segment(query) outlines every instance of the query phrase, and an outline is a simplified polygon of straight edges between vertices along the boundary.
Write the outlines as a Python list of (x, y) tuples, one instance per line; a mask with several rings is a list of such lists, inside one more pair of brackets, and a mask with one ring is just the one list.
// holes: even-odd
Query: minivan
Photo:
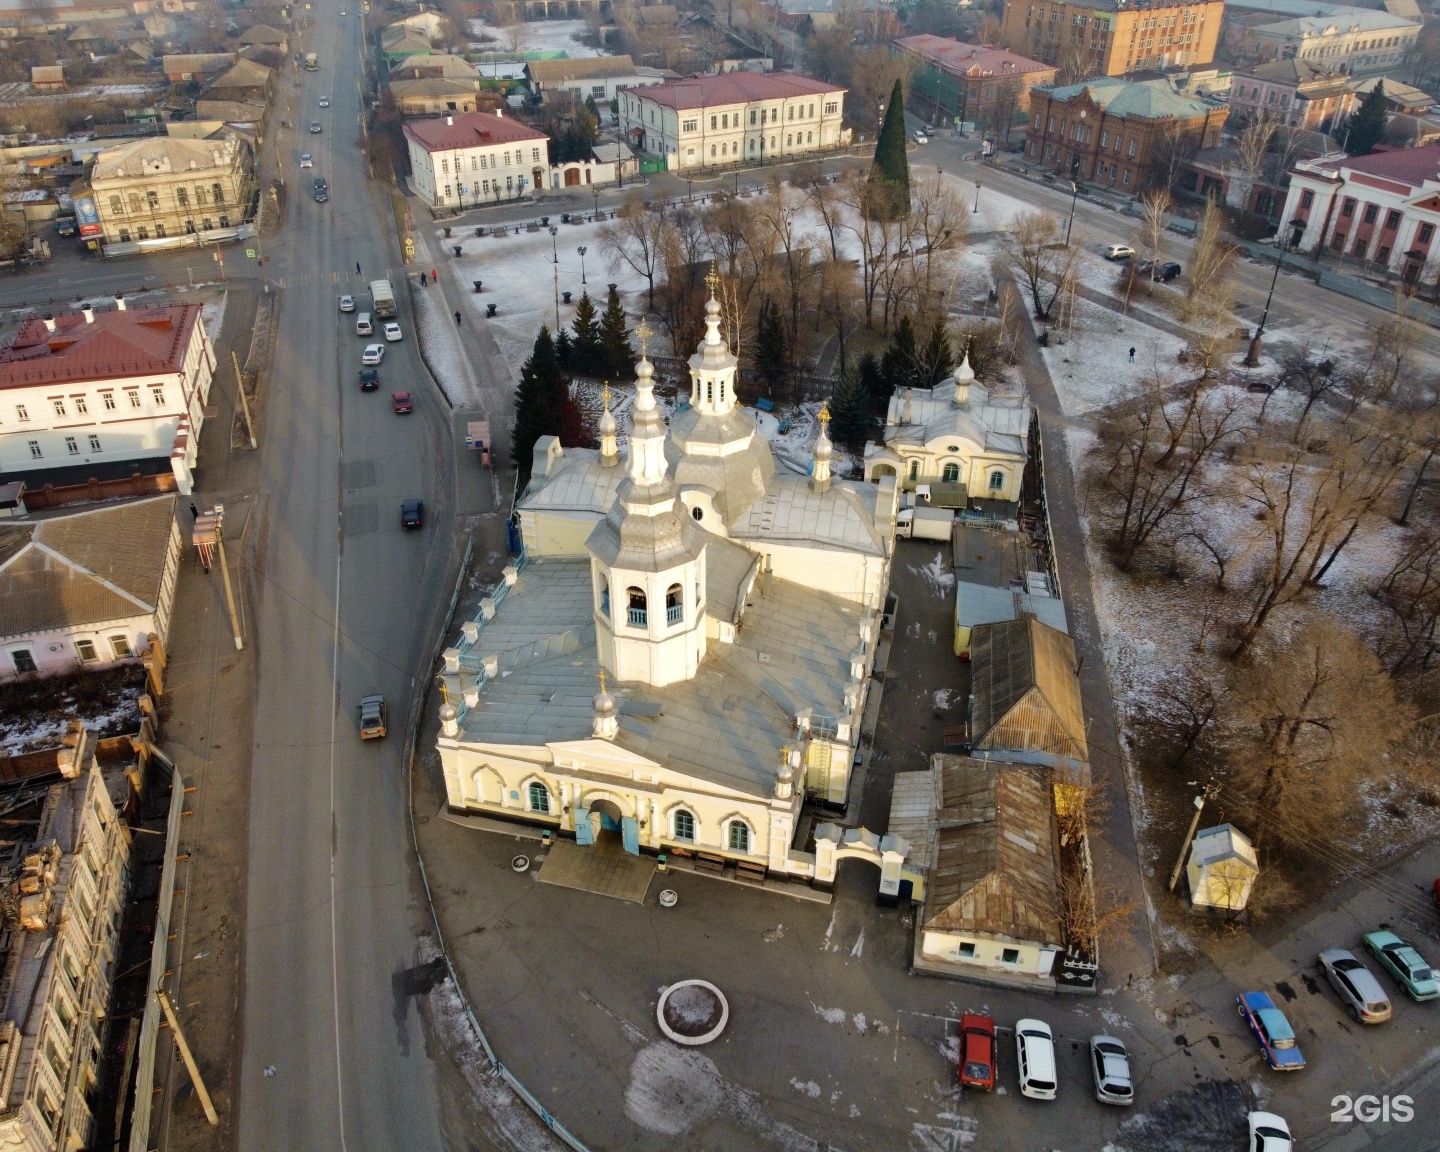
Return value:
[(1026, 1018), (1018, 1021), (1015, 1026), (1018, 1061), (1019, 1084), (1022, 1095), (1039, 1100), (1054, 1100), (1057, 1095), (1057, 1069), (1053, 1037), (1050, 1027), (1040, 1019)]
[(370, 312), (362, 312), (357, 315), (355, 327), (356, 334), (362, 336), (368, 336), (373, 335), (373, 326)]

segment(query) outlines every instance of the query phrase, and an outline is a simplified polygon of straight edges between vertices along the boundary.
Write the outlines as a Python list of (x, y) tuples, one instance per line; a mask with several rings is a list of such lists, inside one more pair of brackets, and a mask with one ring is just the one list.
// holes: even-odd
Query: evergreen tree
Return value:
[(858, 451), (862, 449), (870, 429), (869, 398), (865, 393), (860, 371), (856, 369), (844, 374), (836, 384), (829, 402), (831, 421), (830, 433), (833, 440), (852, 451)]
[(570, 366), (578, 373), (590, 375), (602, 374), (604, 370), (604, 357), (600, 330), (593, 301), (585, 291), (576, 306), (573, 322), (573, 348), (570, 358)]
[(789, 352), (784, 318), (780, 310), (770, 299), (766, 298), (759, 313), (754, 356), (754, 374), (763, 394), (773, 399), (782, 394), (789, 379)]
[(1383, 79), (1363, 98), (1358, 109), (1348, 118), (1343, 136), (1343, 146), (1346, 152), (1353, 156), (1368, 154), (1383, 138), (1386, 125), (1386, 108)]
[(867, 351), (860, 359), (857, 368), (857, 380), (860, 390), (870, 407), (871, 414), (883, 416), (886, 412), (891, 391), (885, 380), (880, 360), (873, 353)]
[(955, 365), (951, 343), (943, 319), (936, 317), (924, 349), (918, 355), (917, 361), (918, 375), (921, 381), (919, 386), (933, 388), (953, 373)]
[(612, 379), (628, 379), (634, 376), (636, 356), (630, 341), (630, 333), (626, 326), (626, 316), (616, 287), (612, 285), (609, 290), (607, 305), (600, 321), (600, 340), (602, 344), (605, 368)]
[(535, 443), (542, 436), (560, 434), (562, 411), (567, 391), (556, 355), (555, 344), (547, 326), (542, 326), (529, 357), (522, 366), (520, 380), (515, 393), (515, 417), (512, 435), (512, 454), (523, 489), (531, 474)]
[(568, 368), (572, 366), (574, 344), (568, 330), (561, 328), (555, 340), (555, 347), (557, 362), (563, 367)]
[(880, 370), (885, 383), (887, 395), (910, 388), (923, 386), (917, 370), (917, 351), (915, 334), (911, 318), (907, 315), (902, 317), (896, 327), (895, 334), (881, 361)]
[(884, 122), (877, 143), (868, 182), (867, 211), (873, 219), (901, 219), (909, 215), (910, 207), (910, 184), (905, 132), (903, 90), (901, 81), (897, 79), (892, 90)]

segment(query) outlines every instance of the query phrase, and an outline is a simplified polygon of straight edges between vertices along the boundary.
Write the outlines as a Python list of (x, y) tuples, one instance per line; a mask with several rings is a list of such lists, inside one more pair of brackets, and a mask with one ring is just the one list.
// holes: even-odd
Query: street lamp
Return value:
[[(594, 218), (598, 221), (598, 185), (592, 185), (592, 192), (594, 199)], [(621, 162), (617, 160), (617, 165)]]
[(1258, 327), (1250, 343), (1243, 365), (1248, 368), (1258, 367), (1261, 348), (1261, 344), (1269, 309), (1278, 280), (1278, 275), (1283, 262), (1283, 254), (1277, 253), (1276, 266), (1271, 285)]
[(692, 179), (687, 177), (687, 203), (693, 202)]
[(558, 231), (557, 226), (549, 226), (549, 232), (552, 238), (552, 263), (554, 286), (555, 330), (557, 336), (560, 330), (559, 297), (558, 284), (558, 250), (556, 238)]
[(975, 187), (975, 203), (971, 214), (977, 214), (980, 196), (981, 185), (977, 180)]
[(586, 246), (579, 246), (577, 249), (581, 262), (582, 268), (582, 285), (587, 284), (585, 273), (584, 260), (587, 250)]
[(1070, 246), (1071, 232), (1078, 199), (1078, 184), (1073, 180), (1070, 181), (1072, 192), (1072, 205), (1067, 226), (1065, 245)]

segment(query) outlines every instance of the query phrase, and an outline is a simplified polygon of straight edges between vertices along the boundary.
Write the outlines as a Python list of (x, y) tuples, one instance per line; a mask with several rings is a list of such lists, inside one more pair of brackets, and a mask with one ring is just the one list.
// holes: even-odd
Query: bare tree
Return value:
[(1299, 392), (1305, 398), (1304, 406), (1294, 425), (1292, 441), (1300, 444), (1314, 405), (1331, 392), (1335, 384), (1333, 363), (1328, 360), (1318, 361), (1311, 359), (1307, 349), (1300, 349), (1289, 354), (1283, 362), (1279, 379), (1281, 384)]
[(1012, 225), (1018, 263), (1026, 284), (1037, 319), (1049, 319), (1051, 309), (1072, 269), (1077, 257), (1078, 247), (1066, 246), (1063, 242), (1059, 219), (1049, 212), (1038, 210), (1019, 215)]
[(1232, 673), (1229, 684), (1234, 738), (1228, 759), (1229, 780), (1248, 798), (1259, 821), (1253, 839), (1257, 847), (1278, 827), (1280, 834), (1334, 836), (1336, 825), (1359, 808), (1359, 785), (1384, 769), (1384, 753), (1405, 733), (1410, 711), (1397, 697), (1390, 677), (1360, 638), (1329, 620), (1316, 620), (1282, 642), (1270, 643)]
[(1197, 228), (1193, 246), (1185, 312), (1188, 319), (1198, 316), (1215, 319), (1228, 316), (1232, 305), (1233, 288), (1229, 279), (1236, 252), (1235, 247), (1224, 239), (1224, 218), (1220, 208), (1211, 200), (1207, 205)]
[(1268, 110), (1263, 109), (1251, 117), (1236, 139), (1236, 159), (1230, 170), (1230, 182), (1227, 200), (1233, 207), (1237, 207), (1248, 216), (1251, 212), (1255, 201), (1254, 190), (1261, 177), (1281, 123), (1279, 119)]
[(1440, 623), (1440, 533), (1426, 530), (1411, 534), (1390, 569), (1372, 590), (1372, 595), (1391, 612), (1392, 633), (1381, 641), (1380, 655), (1393, 674), (1413, 668), (1427, 669), (1436, 649), (1437, 627)]
[(599, 234), (601, 250), (607, 255), (612, 268), (627, 267), (646, 280), (648, 293), (648, 310), (655, 309), (655, 278), (662, 264), (665, 239), (670, 226), (662, 211), (651, 211), (644, 193), (634, 192), (629, 195), (620, 209), (616, 211), (614, 221), (603, 226)]

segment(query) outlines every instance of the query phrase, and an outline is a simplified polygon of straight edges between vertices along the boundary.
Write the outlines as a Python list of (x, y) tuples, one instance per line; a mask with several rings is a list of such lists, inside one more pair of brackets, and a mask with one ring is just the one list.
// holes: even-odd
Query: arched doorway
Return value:
[(565, 187), (574, 187), (580, 185), (580, 170), (575, 167), (567, 167), (564, 172), (564, 183)]

